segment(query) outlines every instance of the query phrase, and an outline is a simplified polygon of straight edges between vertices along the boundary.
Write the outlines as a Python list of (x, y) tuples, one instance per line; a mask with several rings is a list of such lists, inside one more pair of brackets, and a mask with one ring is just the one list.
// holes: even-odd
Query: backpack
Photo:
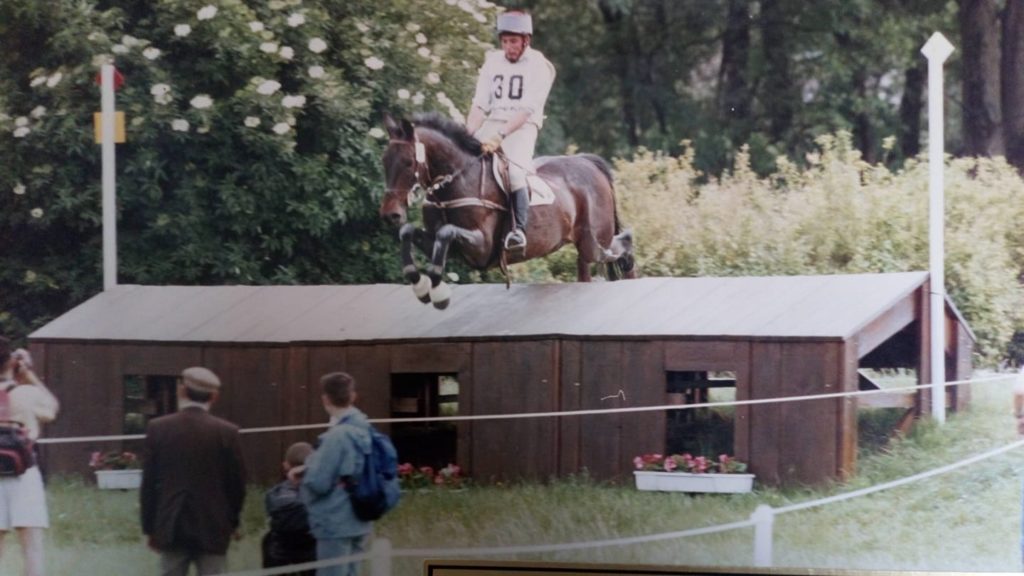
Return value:
[(369, 424), (368, 430), (371, 437), (370, 451), (364, 452), (364, 465), (362, 471), (357, 476), (347, 477), (345, 483), (355, 515), (363, 521), (375, 521), (397, 505), (401, 495), (398, 477), (398, 459), (397, 452), (389, 437)]
[(8, 392), (15, 386), (8, 386), (0, 389), (0, 477), (19, 476), (35, 464), (35, 458), (32, 441), (20, 423), (11, 420), (9, 396)]

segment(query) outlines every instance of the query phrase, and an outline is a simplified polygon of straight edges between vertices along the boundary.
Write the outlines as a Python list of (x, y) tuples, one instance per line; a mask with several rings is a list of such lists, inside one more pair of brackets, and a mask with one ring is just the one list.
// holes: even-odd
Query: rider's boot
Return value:
[(516, 225), (514, 229), (508, 233), (505, 239), (504, 246), (506, 250), (515, 251), (521, 251), (525, 250), (527, 242), (525, 231), (528, 222), (529, 214), (529, 201), (528, 190), (525, 188), (515, 189), (511, 194), (511, 202), (515, 217)]

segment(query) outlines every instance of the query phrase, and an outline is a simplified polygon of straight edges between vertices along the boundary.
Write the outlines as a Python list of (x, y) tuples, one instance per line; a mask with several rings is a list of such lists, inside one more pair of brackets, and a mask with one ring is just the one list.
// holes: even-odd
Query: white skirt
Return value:
[(45, 528), (49, 527), (45, 492), (42, 477), (38, 466), (33, 466), (20, 476), (14, 477), (0, 477), (0, 530), (5, 531), (14, 528), (32, 527)]

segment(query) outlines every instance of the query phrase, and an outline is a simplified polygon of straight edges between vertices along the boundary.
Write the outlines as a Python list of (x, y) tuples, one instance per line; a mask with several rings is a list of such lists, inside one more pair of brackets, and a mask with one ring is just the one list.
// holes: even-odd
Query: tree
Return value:
[(998, 35), (992, 33), (998, 26), (999, 3), (995, 0), (961, 0), (959, 13), (960, 25), (960, 41), (962, 45), (963, 143), (963, 154), (974, 156), (987, 156), (1002, 155), (1004, 147), (1001, 122), (999, 61), (1000, 55)]
[(118, 148), (119, 241), (122, 283), (344, 283), (398, 279), (395, 233), (379, 224), (376, 211), (381, 178), (378, 158), (386, 135), (377, 125), (384, 109), (399, 113), (438, 108), (458, 117), (469, 99), (477, 67), (490, 40), (493, 4), (403, 0), (381, 3), (370, 0), (273, 0), (252, 6), (237, 0), (202, 5), (184, 0), (162, 2), (57, 0), (41, 5), (33, 0), (6, 0), (0, 8), (0, 142), (0, 190), (8, 200), (0, 225), (0, 239), (6, 252), (0, 282), (3, 298), (0, 329), (20, 334), (100, 290), (99, 148), (93, 143), (91, 119), (99, 104), (94, 77), (102, 62), (114, 62), (128, 80), (116, 96), (128, 119), (128, 142)]

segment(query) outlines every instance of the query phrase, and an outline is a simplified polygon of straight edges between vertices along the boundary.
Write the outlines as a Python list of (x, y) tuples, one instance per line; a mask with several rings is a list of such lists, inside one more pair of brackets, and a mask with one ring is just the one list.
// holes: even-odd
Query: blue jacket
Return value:
[(333, 425), (319, 437), (319, 446), (306, 460), (306, 468), (301, 487), (302, 498), (306, 505), (311, 533), (318, 539), (348, 538), (366, 534), (371, 531), (372, 525), (357, 518), (353, 511), (348, 494), (342, 482), (345, 477), (358, 475), (362, 470), (365, 458), (364, 454), (370, 450), (371, 438), (366, 415), (355, 407), (351, 407), (340, 415), (341, 419), (349, 419), (343, 424)]

